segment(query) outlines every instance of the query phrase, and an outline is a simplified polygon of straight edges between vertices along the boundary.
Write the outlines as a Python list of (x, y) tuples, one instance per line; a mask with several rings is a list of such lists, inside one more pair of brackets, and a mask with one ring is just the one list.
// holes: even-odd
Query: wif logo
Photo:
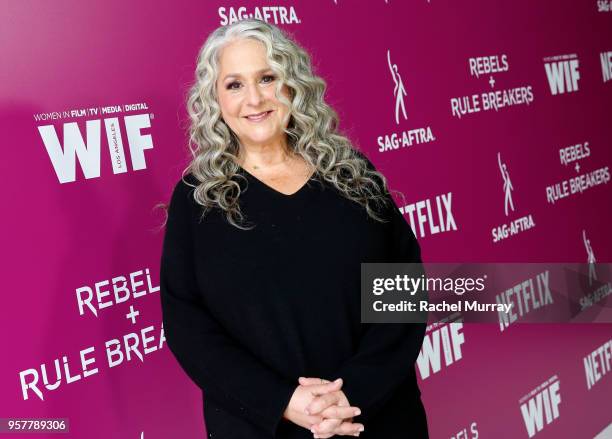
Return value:
[(459, 322), (453, 322), (451, 323), (442, 325), (426, 334), (416, 363), (421, 376), (423, 380), (434, 374), (439, 373), (442, 369), (442, 360), (444, 360), (444, 366), (448, 367), (463, 358), (462, 349), (465, 339), (463, 332), (463, 323)]
[[(77, 122), (64, 123), (62, 131), (63, 145), (54, 126), (50, 125), (39, 126), (38, 130), (60, 184), (76, 181), (76, 163), (77, 159), (86, 179), (99, 178), (102, 156), (102, 144), (101, 119), (95, 119), (86, 121), (84, 137)], [(140, 130), (151, 127), (149, 114), (126, 115), (122, 120), (127, 137), (132, 170), (139, 170), (146, 169), (145, 150), (153, 148), (153, 142), (150, 134), (142, 134)], [(123, 139), (120, 128), (121, 119), (115, 117), (104, 119), (104, 128), (106, 136), (106, 141), (114, 174), (118, 174), (128, 172), (128, 165), (126, 161)]]
[(550, 89), (552, 95), (562, 94), (570, 92), (575, 92), (579, 90), (578, 82), (580, 78), (579, 67), (579, 60), (575, 54), (558, 56), (543, 59), (545, 63), (544, 65)]
[(527, 395), (521, 399), (520, 408), (528, 435), (531, 438), (543, 429), (547, 425), (558, 419), (560, 415), (559, 408), (561, 397), (559, 393), (560, 382), (557, 376), (555, 375), (532, 391)]

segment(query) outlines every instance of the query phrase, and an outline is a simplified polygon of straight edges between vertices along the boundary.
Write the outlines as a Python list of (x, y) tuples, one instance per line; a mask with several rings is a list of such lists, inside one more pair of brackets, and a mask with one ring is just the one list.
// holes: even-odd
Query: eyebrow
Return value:
[[(242, 75), (238, 73), (230, 73), (232, 74), (227, 74), (223, 79), (223, 81), (231, 77), (235, 77), (238, 78), (242, 77)], [(270, 68), (263, 68), (265, 69), (261, 69), (255, 72), (257, 74), (261, 74), (265, 72), (273, 70)]]

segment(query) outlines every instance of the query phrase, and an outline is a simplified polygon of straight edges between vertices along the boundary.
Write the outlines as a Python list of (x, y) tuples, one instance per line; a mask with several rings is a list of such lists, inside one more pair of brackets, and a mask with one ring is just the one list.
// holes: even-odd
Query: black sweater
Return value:
[[(420, 262), (420, 248), (411, 229), (388, 194), (391, 204), (383, 213), (391, 220), (383, 224), (370, 218), (362, 206), (345, 198), (330, 184), (313, 178), (293, 195), (281, 194), (241, 168), (234, 178), (241, 186), (240, 206), (247, 219), (256, 224), (255, 230), (243, 231), (227, 223), (220, 209), (210, 210), (203, 222), (198, 220), (202, 208), (193, 200), (193, 189), (181, 180), (175, 185), (170, 204), (161, 260), (160, 281), (163, 321), (167, 344), (188, 376), (203, 390), (204, 415), (209, 436), (213, 439), (313, 438), (312, 432), (281, 417), (301, 376), (329, 379), (343, 378), (343, 390), (352, 406), (360, 407), (362, 414), (354, 419), (366, 427), (360, 438), (427, 438), (425, 416), (416, 379), (414, 365), (424, 336), (425, 324), (361, 324), (360, 319), (360, 263), (365, 262)], [(185, 179), (193, 185), (197, 181), (189, 173)]]

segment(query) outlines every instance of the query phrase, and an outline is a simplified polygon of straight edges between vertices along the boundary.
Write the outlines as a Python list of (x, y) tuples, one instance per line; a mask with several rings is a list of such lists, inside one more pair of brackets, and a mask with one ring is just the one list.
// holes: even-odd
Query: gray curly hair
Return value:
[[(183, 179), (186, 184), (195, 188), (193, 195), (196, 202), (203, 207), (202, 217), (213, 207), (220, 208), (225, 214), (227, 221), (234, 226), (245, 230), (253, 227), (243, 225), (245, 217), (239, 207), (240, 185), (232, 177), (240, 176), (237, 161), (240, 143), (238, 138), (222, 119), (216, 87), (219, 70), (219, 53), (225, 45), (237, 39), (250, 38), (265, 44), (269, 66), (278, 77), (275, 91), (277, 99), (289, 108), (290, 117), (286, 130), (287, 142), (292, 153), (300, 155), (315, 171), (312, 178), (328, 181), (346, 198), (362, 205), (369, 216), (378, 221), (386, 222), (374, 209), (388, 203), (386, 178), (374, 168), (365, 156), (354, 148), (349, 139), (339, 133), (337, 113), (324, 100), (326, 81), (313, 73), (309, 55), (280, 29), (260, 20), (248, 19), (218, 28), (210, 34), (199, 52), (195, 74), (195, 81), (189, 90), (187, 101), (187, 108), (190, 120), (189, 133), (189, 148), (193, 159), (182, 174), (190, 172), (199, 184), (193, 185)], [(287, 100), (280, 92), (284, 84), (288, 86), (291, 101)]]

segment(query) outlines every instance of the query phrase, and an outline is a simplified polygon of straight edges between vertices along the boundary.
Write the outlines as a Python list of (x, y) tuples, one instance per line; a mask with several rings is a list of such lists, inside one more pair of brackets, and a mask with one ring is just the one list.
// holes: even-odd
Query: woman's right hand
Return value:
[[(342, 383), (341, 377), (333, 382), (327, 382), (323, 384), (298, 385), (295, 390), (289, 403), (283, 414), (284, 418), (304, 428), (310, 430), (312, 426), (321, 422), (326, 419), (321, 414), (313, 415), (309, 415), (305, 413), (305, 409), (316, 396), (340, 390)], [(334, 411), (344, 419), (351, 420), (357, 407), (345, 406), (335, 406)], [(360, 430), (361, 424), (344, 422), (342, 430), (347, 431), (346, 435), (352, 435)], [(348, 429), (344, 424), (348, 424), (354, 427), (352, 429)]]

